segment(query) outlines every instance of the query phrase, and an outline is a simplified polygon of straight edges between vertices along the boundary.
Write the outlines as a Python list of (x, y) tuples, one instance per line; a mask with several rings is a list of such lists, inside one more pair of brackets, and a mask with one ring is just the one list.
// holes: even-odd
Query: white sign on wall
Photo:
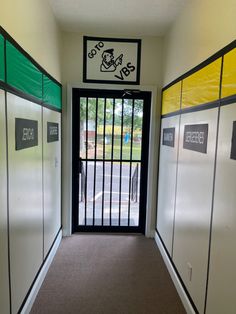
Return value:
[(140, 70), (141, 48), (141, 40), (137, 39), (126, 39), (108, 38), (88, 37), (84, 36), (84, 58), (83, 81), (93, 83), (102, 83), (125, 84), (140, 84)]

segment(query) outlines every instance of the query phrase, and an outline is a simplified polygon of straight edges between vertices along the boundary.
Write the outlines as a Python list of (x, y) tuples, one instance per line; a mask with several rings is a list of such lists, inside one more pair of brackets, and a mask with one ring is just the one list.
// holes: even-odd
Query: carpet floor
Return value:
[(118, 235), (77, 234), (63, 239), (33, 306), (30, 314), (129, 314), (182, 314), (186, 313), (179, 298), (171, 279), (156, 245), (153, 239), (148, 239), (141, 235)]

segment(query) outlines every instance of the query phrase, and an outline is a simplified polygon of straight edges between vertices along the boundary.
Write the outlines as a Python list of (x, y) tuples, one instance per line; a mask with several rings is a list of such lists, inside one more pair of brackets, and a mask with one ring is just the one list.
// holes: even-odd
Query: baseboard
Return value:
[(168, 255), (167, 254), (159, 237), (157, 232), (155, 232), (155, 240), (164, 261), (177, 291), (180, 298), (187, 313), (188, 314), (196, 314), (196, 313), (190, 301), (189, 300), (187, 295), (173, 267)]
[(150, 231), (146, 233), (145, 236), (149, 238), (154, 238), (155, 236), (155, 230), (148, 230)]
[(60, 231), (57, 236), (51, 249), (49, 254), (48, 255), (46, 260), (45, 260), (40, 272), (37, 277), (25, 303), (24, 306), (21, 311), (20, 314), (29, 314), (37, 295), (41, 286), (50, 266), (59, 246), (62, 238), (62, 231)]

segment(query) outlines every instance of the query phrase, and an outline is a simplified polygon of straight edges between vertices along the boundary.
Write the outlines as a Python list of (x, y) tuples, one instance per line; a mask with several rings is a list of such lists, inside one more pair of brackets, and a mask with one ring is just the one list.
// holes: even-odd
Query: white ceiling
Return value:
[(186, 3), (191, 0), (49, 0), (49, 2), (61, 28), (66, 31), (78, 32), (87, 35), (100, 35), (137, 36), (162, 36), (166, 32), (168, 28), (175, 19)]

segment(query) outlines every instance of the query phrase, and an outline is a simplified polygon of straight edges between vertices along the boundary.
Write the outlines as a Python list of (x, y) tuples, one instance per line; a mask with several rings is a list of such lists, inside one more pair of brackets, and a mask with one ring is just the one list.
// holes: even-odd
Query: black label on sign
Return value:
[(231, 153), (230, 158), (236, 160), (236, 121), (234, 121), (233, 124), (232, 140), (231, 149)]
[(207, 153), (208, 130), (208, 124), (196, 124), (194, 125), (185, 125), (184, 130), (184, 135), (183, 148), (186, 149), (191, 150), (202, 153)]
[(38, 121), (25, 119), (17, 118), (15, 118), (15, 132), (16, 150), (19, 150), (29, 148), (34, 146), (38, 146)]
[(162, 145), (173, 147), (174, 147), (175, 143), (175, 128), (164, 128), (163, 130), (163, 134)]
[(56, 141), (60, 140), (59, 139), (59, 125), (58, 123), (48, 122), (47, 123), (47, 141), (48, 143)]

